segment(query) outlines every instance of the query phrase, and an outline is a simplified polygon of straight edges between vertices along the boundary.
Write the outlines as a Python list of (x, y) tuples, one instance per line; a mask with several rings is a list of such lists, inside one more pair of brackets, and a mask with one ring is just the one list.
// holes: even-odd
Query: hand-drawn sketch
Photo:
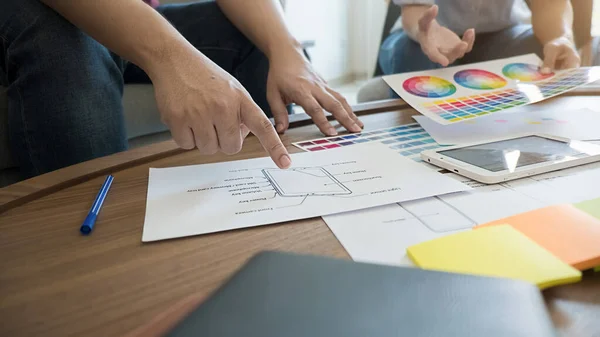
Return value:
[(322, 167), (302, 167), (287, 170), (271, 169), (263, 169), (262, 172), (273, 187), (278, 195), (282, 197), (328, 196), (345, 195), (353, 194), (351, 190), (338, 180), (330, 173)]

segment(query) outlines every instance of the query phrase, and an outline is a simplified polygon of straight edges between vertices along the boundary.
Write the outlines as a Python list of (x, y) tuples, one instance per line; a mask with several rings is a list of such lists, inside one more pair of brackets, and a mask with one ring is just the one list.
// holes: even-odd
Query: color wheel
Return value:
[(458, 84), (467, 88), (479, 90), (497, 89), (504, 87), (507, 83), (505, 79), (493, 73), (484, 70), (476, 69), (468, 69), (457, 72), (454, 76), (454, 79)]
[(505, 76), (511, 79), (526, 82), (533, 82), (543, 80), (552, 77), (555, 73), (543, 74), (539, 72), (539, 67), (531, 64), (519, 63), (512, 63), (504, 66), (502, 71)]
[(441, 78), (430, 76), (418, 76), (407, 79), (403, 84), (404, 91), (420, 97), (437, 98), (448, 96), (454, 94), (456, 91), (456, 87), (451, 83)]

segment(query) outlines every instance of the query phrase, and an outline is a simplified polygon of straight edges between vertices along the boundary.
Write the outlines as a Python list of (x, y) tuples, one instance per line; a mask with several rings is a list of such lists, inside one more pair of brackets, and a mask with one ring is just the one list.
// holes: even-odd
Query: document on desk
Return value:
[(600, 112), (587, 109), (581, 109), (572, 111), (540, 109), (532, 105), (526, 108), (519, 108), (514, 112), (499, 113), (466, 122), (449, 125), (442, 125), (424, 116), (412, 116), (431, 136), (439, 145), (459, 145), (480, 142), (495, 138), (505, 137), (527, 133), (540, 133), (578, 140), (591, 140), (600, 139)]
[(600, 191), (594, 186), (600, 186), (600, 162), (587, 165), (544, 174), (495, 185), (485, 185), (452, 173), (445, 175), (471, 186), (471, 190), (352, 212), (324, 216), (323, 219), (352, 258), (357, 261), (395, 265), (413, 265), (406, 255), (406, 250), (409, 246), (458, 232), (468, 230), (477, 225), (552, 205), (564, 203), (575, 203), (599, 197)]
[(372, 143), (320, 152), (292, 154), (293, 167), (286, 170), (278, 169), (270, 158), (260, 158), (211, 164), (155, 169), (150, 169), (145, 220), (142, 241), (146, 242), (222, 231), (270, 224), (349, 211), (471, 189), (467, 185), (437, 172), (423, 169), (422, 165), (398, 155), (384, 144)]

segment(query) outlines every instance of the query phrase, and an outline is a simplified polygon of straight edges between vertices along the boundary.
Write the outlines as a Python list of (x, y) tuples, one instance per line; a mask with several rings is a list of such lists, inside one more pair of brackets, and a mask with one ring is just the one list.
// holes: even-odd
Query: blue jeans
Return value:
[[(497, 32), (477, 34), (472, 51), (450, 66), (453, 66), (485, 61), (532, 53), (542, 57), (542, 47), (534, 35), (530, 25), (517, 25)], [(396, 31), (386, 38), (381, 47), (379, 57), (379, 63), (382, 70), (386, 75), (392, 74), (436, 69), (442, 66), (429, 60), (421, 49), (420, 45), (402, 31)], [(392, 90), (391, 96), (397, 98), (397, 94)]]
[[(150, 83), (150, 79), (140, 68), (116, 55), (77, 28), (57, 13), (37, 0), (0, 0), (0, 84), (7, 87), (9, 110), (9, 136), (12, 155), (18, 162), (23, 179), (84, 161), (126, 150), (128, 145), (123, 114), (122, 97), (124, 83)], [(269, 60), (243, 34), (232, 25), (213, 1), (196, 3), (160, 6), (158, 10), (193, 45), (225, 70), (237, 78), (267, 115), (272, 117), (266, 98), (266, 84)]]

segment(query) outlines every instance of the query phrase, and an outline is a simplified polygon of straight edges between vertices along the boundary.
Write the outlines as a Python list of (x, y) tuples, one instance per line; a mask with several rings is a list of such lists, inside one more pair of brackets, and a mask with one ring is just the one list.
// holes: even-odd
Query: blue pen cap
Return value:
[(91, 233), (93, 229), (94, 225), (97, 215), (93, 213), (89, 213), (84, 221), (82, 227), (81, 225), (80, 231), (82, 234), (87, 235)]

